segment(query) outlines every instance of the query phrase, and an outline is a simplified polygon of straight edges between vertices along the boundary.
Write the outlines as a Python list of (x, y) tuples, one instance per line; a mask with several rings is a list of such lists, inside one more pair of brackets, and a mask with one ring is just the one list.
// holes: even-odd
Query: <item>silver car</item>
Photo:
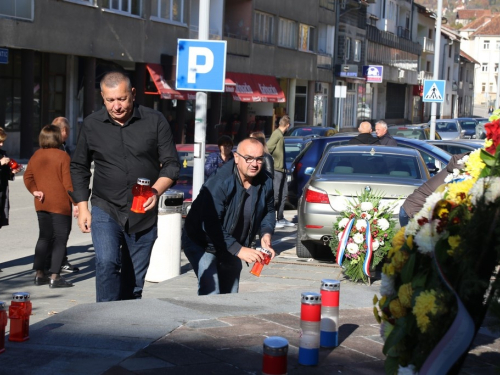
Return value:
[(428, 170), (419, 152), (413, 149), (398, 147), (355, 145), (334, 147), (325, 153), (315, 169), (307, 167), (306, 172), (312, 175), (305, 187), (298, 203), (298, 224), (296, 246), (297, 256), (302, 258), (321, 257), (325, 255), (332, 255), (328, 247), (328, 243), (332, 235), (333, 225), (342, 211), (346, 208), (346, 201), (357, 197), (364, 189), (384, 194), (381, 204), (396, 203), (394, 210), (394, 218), (397, 219), (400, 207), (408, 195), (430, 178)]
[(448, 140), (463, 139), (466, 131), (462, 128), (458, 120), (454, 119), (444, 119), (436, 120), (436, 127), (435, 129), (440, 135), (443, 140)]

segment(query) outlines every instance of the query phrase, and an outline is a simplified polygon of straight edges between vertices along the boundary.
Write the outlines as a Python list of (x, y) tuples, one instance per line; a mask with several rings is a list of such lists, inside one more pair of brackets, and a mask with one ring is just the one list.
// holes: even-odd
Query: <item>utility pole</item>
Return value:
[[(207, 93), (205, 92), (197, 91), (196, 96), (195, 124), (194, 147), (193, 176), (192, 200), (195, 200), (204, 182), (204, 168), (205, 156), (206, 134), (207, 97)], [(200, 0), (199, 7), (199, 31), (198, 40), (209, 40), (209, 24), (210, 0)]]
[[(442, 14), (442, 0), (438, 0), (437, 7), (436, 29), (434, 41), (435, 39), (435, 52), (434, 57), (433, 76), (433, 80), (438, 80), (439, 78), (440, 47), (441, 32)], [(431, 106), (430, 133), (430, 139), (435, 141), (436, 121), (437, 103), (432, 101)], [(445, 93), (442, 94), (445, 95)]]

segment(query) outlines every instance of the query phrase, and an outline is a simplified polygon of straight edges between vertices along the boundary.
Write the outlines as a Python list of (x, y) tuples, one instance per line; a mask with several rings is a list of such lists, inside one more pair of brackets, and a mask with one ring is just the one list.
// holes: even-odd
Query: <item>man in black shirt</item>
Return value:
[[(104, 76), (100, 84), (105, 108), (90, 115), (84, 120), (71, 163), (71, 173), (74, 190), (71, 195), (79, 210), (78, 225), (83, 233), (91, 232), (96, 255), (96, 298), (98, 302), (128, 299), (141, 298), (146, 273), (152, 248), (157, 236), (157, 212), (156, 207), (159, 196), (172, 185), (178, 177), (180, 166), (170, 126), (162, 114), (149, 108), (134, 105), (135, 89), (131, 87), (130, 79), (120, 72), (111, 72)], [(132, 187), (140, 177), (151, 180), (154, 195), (149, 197), (143, 206), (146, 212), (142, 214), (131, 212), (132, 197)], [(94, 166), (92, 199), (92, 214), (88, 210), (89, 188), (92, 161)]]
[(375, 130), (379, 141), (381, 145), (383, 145), (397, 147), (397, 143), (395, 139), (388, 133), (388, 127), (386, 122), (381, 120), (375, 124)]
[(372, 128), (370, 123), (368, 122), (363, 122), (358, 126), (359, 135), (349, 140), (348, 145), (355, 145), (359, 144), (366, 145), (380, 145), (380, 143), (377, 138), (373, 137), (371, 134)]

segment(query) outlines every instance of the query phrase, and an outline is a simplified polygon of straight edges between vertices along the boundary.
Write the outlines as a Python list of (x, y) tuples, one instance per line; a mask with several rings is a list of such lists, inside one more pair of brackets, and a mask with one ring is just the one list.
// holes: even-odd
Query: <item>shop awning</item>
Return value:
[(282, 103), (286, 101), (285, 96), (275, 77), (272, 76), (256, 75), (241, 73), (226, 72), (225, 92), (232, 92), (233, 100), (245, 102), (277, 102)]
[(155, 64), (151, 63), (146, 65), (152, 79), (157, 89), (157, 92), (146, 92), (146, 94), (159, 94), (162, 99), (192, 100), (196, 100), (196, 93), (192, 91), (178, 91), (173, 88), (175, 86), (173, 81), (168, 81), (164, 79), (163, 67), (159, 64)]

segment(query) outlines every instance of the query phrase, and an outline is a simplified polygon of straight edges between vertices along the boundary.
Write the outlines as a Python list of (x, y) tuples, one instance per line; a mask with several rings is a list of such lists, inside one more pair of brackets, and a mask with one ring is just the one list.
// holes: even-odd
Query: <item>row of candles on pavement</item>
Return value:
[[(331, 348), (338, 346), (339, 304), (340, 280), (323, 279), (320, 293), (310, 292), (303, 292), (301, 298), (301, 335), (299, 343), (299, 364), (306, 365), (318, 365), (320, 347)], [(9, 341), (25, 341), (29, 339), (29, 319), (32, 309), (29, 293), (20, 292), (13, 293), (11, 304), (9, 308), (10, 330)], [(287, 373), (287, 364), (288, 342), (285, 338), (274, 336), (264, 339), (263, 362), (263, 374), (280, 375)], [(7, 304), (0, 301), (0, 353), (5, 352), (5, 331), (7, 324)]]
[(29, 293), (21, 292), (13, 293), (11, 304), (8, 308), (8, 318), (7, 315), (7, 303), (0, 301), (0, 353), (5, 352), (5, 331), (9, 317), (10, 323), (10, 328), (9, 341), (15, 341), (19, 342), (29, 340), (29, 320), (32, 310), (32, 306)]
[[(299, 352), (298, 363), (302, 365), (311, 366), (317, 365), (319, 361), (319, 347), (328, 348), (338, 347), (339, 308), (339, 303), (340, 281), (327, 279), (321, 280), (321, 288), (320, 293), (310, 292), (304, 292), (301, 296), (301, 334), (299, 342)], [(287, 364), (288, 342), (285, 338), (277, 336), (272, 336), (264, 339), (263, 350), (263, 356), (262, 375), (283, 375), (287, 374)]]

